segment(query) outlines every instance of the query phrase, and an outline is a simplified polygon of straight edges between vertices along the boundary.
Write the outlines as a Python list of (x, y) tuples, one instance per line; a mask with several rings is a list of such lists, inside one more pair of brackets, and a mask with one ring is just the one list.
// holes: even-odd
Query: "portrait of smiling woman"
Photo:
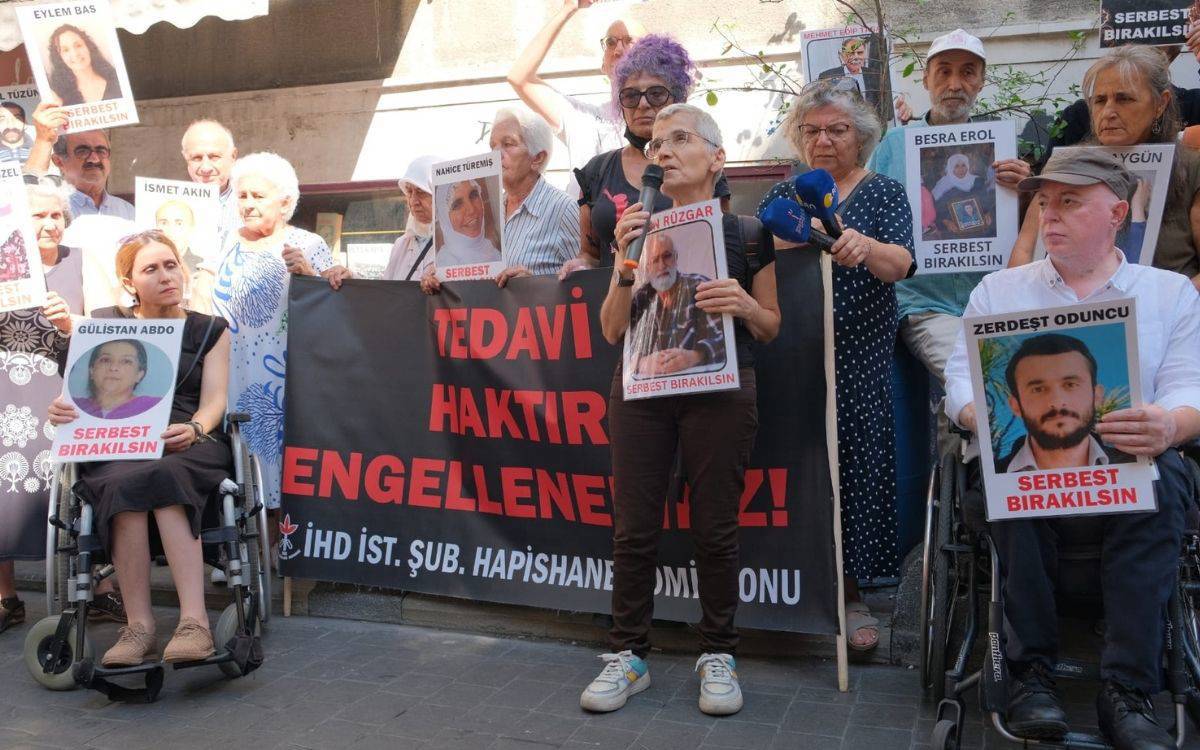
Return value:
[[(107, 342), (93, 348), (86, 359), (86, 379), (72, 372), (72, 397), (77, 407), (86, 414), (103, 419), (122, 419), (142, 414), (160, 401), (163, 394), (150, 394), (138, 391), (150, 369), (147, 347), (143, 342), (132, 339), (121, 339)], [(81, 358), (74, 368), (80, 369), (85, 360)], [(86, 385), (82, 390), (75, 384), (80, 381)]]
[(65, 106), (121, 98), (122, 94), (116, 69), (108, 60), (90, 35), (80, 27), (70, 24), (63, 24), (55, 29), (50, 37), (47, 49), (47, 75), (51, 88)]
[(486, 179), (470, 179), (435, 188), (437, 213), (435, 263), (441, 267), (466, 264), (500, 261), (500, 240), (495, 210), (488, 188)]

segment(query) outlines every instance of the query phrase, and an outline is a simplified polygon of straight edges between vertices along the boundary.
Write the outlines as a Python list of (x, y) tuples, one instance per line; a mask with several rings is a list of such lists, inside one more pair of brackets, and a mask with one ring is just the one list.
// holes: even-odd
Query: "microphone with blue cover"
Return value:
[(777, 197), (758, 212), (758, 218), (773, 235), (782, 239), (800, 244), (812, 244), (828, 252), (834, 243), (834, 239), (825, 233), (813, 229), (809, 212), (797, 202), (785, 197)]
[(812, 215), (820, 220), (827, 234), (834, 239), (840, 238), (842, 232), (835, 215), (839, 203), (839, 198), (836, 184), (831, 174), (823, 169), (813, 169), (794, 178), (793, 185), (800, 203)]

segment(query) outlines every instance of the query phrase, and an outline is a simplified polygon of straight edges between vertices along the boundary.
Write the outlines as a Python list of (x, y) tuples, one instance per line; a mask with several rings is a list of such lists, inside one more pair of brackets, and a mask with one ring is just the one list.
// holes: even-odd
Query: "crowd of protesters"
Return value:
[[(838, 446), (848, 644), (859, 651), (877, 647), (879, 626), (859, 594), (858, 582), (898, 573), (891, 352), (898, 336), (948, 393), (938, 441), (944, 442), (949, 420), (975, 430), (962, 317), (1135, 296), (1146, 406), (1107, 414), (1094, 431), (1123, 452), (1158, 458), (1157, 512), (1112, 523), (1105, 542), (1131, 563), (1105, 567), (1105, 591), (1135, 615), (1107, 633), (1100, 707), (1101, 726), (1117, 747), (1173, 747), (1147, 700), (1157, 690), (1162, 620), (1189, 491), (1171, 450), (1200, 436), (1200, 157), (1180, 136), (1197, 120), (1196, 93), (1172, 86), (1168, 67), (1178, 49), (1122, 47), (1104, 53), (1082, 78), (1083, 100), (1064, 111), (1052, 148), (1074, 142), (1115, 147), (1179, 142), (1152, 266), (1130, 263), (1117, 247), (1117, 234), (1141, 219), (1137, 181), (1117, 160), (1062, 152), (1037, 165), (1010, 158), (989, 165), (998, 187), (1029, 198), (1009, 269), (993, 273), (915, 275), (913, 214), (906, 197), (905, 128), (968, 123), (985, 84), (989, 56), (982, 41), (960, 29), (935, 39), (923, 64), (930, 111), (888, 131), (853, 81), (835, 76), (810, 83), (795, 98), (782, 125), (798, 168), (826, 169), (843, 197), (831, 253)], [(31, 115), (37, 137), (23, 146), (31, 215), (50, 293), (45, 308), (0, 314), (0, 352), (8, 364), (0, 393), (41, 419), (62, 384), (55, 363), (83, 314), (186, 318), (184, 369), (193, 360), (208, 363), (177, 399), (167, 460), (182, 464), (197, 483), (222, 466), (220, 415), (225, 410), (250, 413), (245, 439), (263, 464), (268, 506), (278, 508), (287, 345), (286, 290), (292, 274), (324, 277), (336, 291), (350, 275), (319, 236), (290, 224), (301, 196), (295, 168), (273, 152), (239, 155), (232, 131), (214, 120), (198, 121), (182, 133), (181, 150), (191, 180), (218, 185), (221, 207), (218, 250), (198, 254), (172, 239), (171, 218), (160, 219), (162, 231), (137, 234), (131, 205), (106, 190), (113, 152), (103, 130), (58, 137), (67, 114), (45, 102)], [(653, 212), (715, 198), (729, 206), (722, 132), (708, 112), (689, 104), (700, 70), (679, 42), (624, 20), (611, 24), (601, 41), (601, 70), (613, 84), (609, 103), (597, 105), (560, 93), (537, 72), (561, 29), (586, 0), (568, 0), (518, 57), (507, 78), (523, 103), (496, 112), (489, 144), (500, 153), (503, 201), (500, 286), (521, 275), (559, 277), (591, 269), (611, 269), (611, 283), (599, 315), (605, 338), (618, 343), (641, 310), (626, 254)], [(735, 664), (738, 500), (757, 426), (753, 352), (781, 326), (774, 263), (778, 252), (804, 252), (755, 223), (724, 216), (727, 278), (693, 285), (690, 317), (733, 315), (741, 386), (732, 391), (625, 402), (617, 369), (609, 409), (614, 481), (612, 630), (602, 672), (582, 691), (582, 707), (610, 712), (650, 685), (648, 657), (655, 559), (666, 490), (677, 453), (692, 484), (692, 528), (700, 587), (700, 709), (711, 714), (735, 714), (744, 704)], [(107, 585), (95, 613), (127, 624), (105, 664), (135, 664), (156, 651), (146, 589), (146, 518), (156, 517), (185, 610), (169, 652), (173, 658), (201, 658), (213, 649), (200, 592), (196, 518), (204, 497), (136, 498), (129, 469), (107, 465), (85, 472), (83, 481), (116, 564), (120, 593)], [(1048, 521), (1007, 523), (998, 539), (1011, 598), (1027, 616), (1009, 619), (1008, 655), (1014, 676), (1010, 722), (1029, 737), (1058, 739), (1067, 729), (1050, 674), (1055, 658), (1053, 594), (1043, 560), (1054, 544)], [(386, 280), (419, 282), (425, 293), (437, 294), (433, 154), (411, 154), (399, 183), (410, 211), (383, 273)], [(44, 556), (46, 481), (0, 499), (0, 632), (24, 621), (12, 562)], [(668, 282), (654, 290), (666, 300), (677, 282), (673, 243), (647, 243), (647, 264), (659, 264)], [(49, 475), (49, 431), (38, 431), (20, 451), (43, 480)], [(558, 140), (567, 150), (573, 178), (564, 192), (543, 176)], [(642, 174), (650, 163), (665, 168), (662, 191), (653, 207), (638, 202)], [(49, 422), (63, 424), (75, 416), (67, 404), (54, 400)], [(761, 202), (793, 196), (790, 179), (770, 189)], [(1200, 58), (1200, 30), (1187, 47)], [(1039, 236), (1047, 257), (1032, 259)]]

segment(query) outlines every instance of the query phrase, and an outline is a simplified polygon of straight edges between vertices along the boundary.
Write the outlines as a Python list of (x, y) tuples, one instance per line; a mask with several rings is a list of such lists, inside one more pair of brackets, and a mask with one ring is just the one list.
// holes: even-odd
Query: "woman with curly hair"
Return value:
[(56, 28), (50, 38), (48, 51), (50, 64), (48, 72), (50, 87), (65, 106), (120, 98), (122, 94), (116, 69), (105, 57), (93, 39), (82, 29), (69, 23)]
[[(643, 174), (650, 161), (643, 152), (650, 138), (654, 121), (659, 111), (671, 104), (686, 102), (701, 75), (686, 49), (668, 35), (650, 34), (637, 41), (620, 60), (612, 75), (613, 100), (619, 103), (625, 123), (626, 146), (596, 156), (582, 169), (574, 170), (581, 190), (580, 206), (581, 254), (563, 265), (560, 277), (577, 270), (613, 266), (615, 226), (622, 213), (638, 199)], [(714, 193), (726, 208), (730, 190), (722, 173), (716, 183)], [(650, 213), (670, 209), (672, 201), (661, 195)]]

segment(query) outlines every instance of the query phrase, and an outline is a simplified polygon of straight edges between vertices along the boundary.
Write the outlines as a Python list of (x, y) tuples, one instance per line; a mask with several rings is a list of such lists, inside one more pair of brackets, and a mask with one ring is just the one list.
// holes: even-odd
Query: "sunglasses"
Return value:
[(649, 107), (662, 107), (673, 99), (670, 89), (660, 85), (655, 85), (644, 90), (640, 90), (632, 87), (621, 89), (618, 94), (618, 99), (621, 106), (627, 109), (636, 109), (644, 97)]
[(22, 180), (25, 185), (36, 186), (44, 184), (48, 184), (56, 188), (62, 187), (64, 181), (61, 176), (51, 174), (39, 175), (28, 173), (22, 173)]
[(140, 231), (123, 237), (118, 241), (118, 246), (123, 246), (135, 242), (141, 242), (147, 244), (151, 242), (156, 242), (162, 244), (169, 244), (173, 246), (166, 234), (157, 229)]
[(848, 76), (842, 76), (835, 78), (818, 80), (809, 83), (801, 89), (801, 94), (805, 94), (816, 91), (833, 91), (857, 95), (861, 100), (862, 96), (862, 92), (856, 79)]

